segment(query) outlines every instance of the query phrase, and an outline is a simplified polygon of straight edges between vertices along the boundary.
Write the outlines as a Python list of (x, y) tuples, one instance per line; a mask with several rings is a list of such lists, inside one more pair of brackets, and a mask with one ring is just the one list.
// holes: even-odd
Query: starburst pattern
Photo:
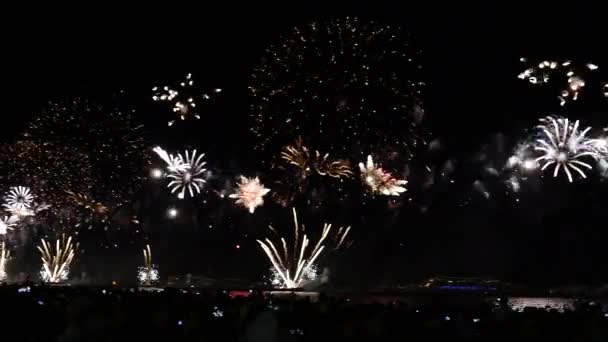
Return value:
[(42, 268), (40, 274), (43, 281), (53, 283), (58, 283), (67, 280), (70, 266), (74, 259), (76, 250), (78, 249), (78, 244), (73, 245), (71, 236), (67, 237), (63, 234), (61, 238), (56, 240), (55, 248), (48, 242), (44, 239), (41, 240), (41, 244), (37, 247), (41, 254)]
[(397, 196), (406, 191), (405, 186), (409, 181), (397, 179), (390, 173), (375, 165), (371, 155), (368, 155), (366, 164), (362, 163), (359, 163), (361, 178), (364, 184), (374, 193), (391, 196)]
[(557, 177), (561, 169), (565, 173), (569, 181), (573, 183), (572, 170), (579, 174), (582, 178), (586, 178), (586, 175), (582, 168), (591, 170), (593, 166), (580, 160), (584, 157), (596, 158), (596, 154), (593, 150), (592, 145), (586, 135), (592, 127), (579, 131), (579, 121), (571, 122), (566, 118), (560, 118), (548, 117), (542, 121), (538, 127), (541, 135), (536, 141), (535, 150), (544, 153), (539, 157), (535, 159), (538, 163), (544, 163), (541, 168), (543, 171), (552, 166), (553, 168), (553, 176)]
[(175, 172), (171, 172), (166, 176), (171, 180), (168, 185), (172, 193), (178, 192), (178, 198), (183, 199), (187, 193), (192, 197), (201, 192), (202, 187), (206, 181), (202, 177), (206, 170), (203, 166), (207, 163), (203, 161), (204, 154), (197, 155), (197, 151), (193, 150), (192, 152), (185, 151), (185, 157), (179, 154), (177, 158), (182, 160), (186, 166), (176, 169)]
[[(197, 106), (202, 100), (208, 100), (211, 98), (210, 94), (219, 94), (222, 90), (218, 88), (214, 89), (212, 93), (201, 93), (196, 87), (191, 73), (188, 73), (183, 81), (176, 87), (165, 86), (152, 88), (153, 94), (152, 98), (154, 101), (165, 102), (169, 103), (172, 107), (172, 111), (177, 115), (179, 119), (184, 120), (191, 118), (200, 119), (200, 115)], [(175, 120), (170, 120), (167, 125), (172, 126), (175, 122)]]
[(256, 240), (267, 256), (280, 280), (274, 282), (285, 288), (296, 288), (300, 287), (305, 279), (316, 273), (312, 268), (316, 268), (316, 264), (319, 257), (329, 248), (327, 243), (330, 241), (335, 241), (335, 249), (339, 249), (344, 244), (351, 227), (343, 228), (339, 228), (335, 234), (333, 239), (327, 239), (333, 233), (331, 224), (324, 223), (320, 236), (315, 245), (310, 239), (304, 225), (300, 225), (298, 221), (296, 210), (292, 209), (294, 222), (293, 239), (293, 244), (288, 244), (286, 237), (279, 235), (273, 227), (269, 227), (278, 237), (275, 242), (269, 238), (262, 240)]
[(253, 178), (249, 178), (241, 176), (236, 193), (229, 195), (230, 198), (236, 199), (236, 204), (239, 204), (248, 209), (250, 213), (254, 213), (256, 207), (263, 205), (264, 202), (263, 197), (271, 190), (264, 187), (260, 182), (258, 177)]
[(34, 198), (29, 188), (21, 186), (12, 187), (7, 195), (5, 199), (5, 206), (14, 208), (23, 209), (29, 209), (32, 205)]

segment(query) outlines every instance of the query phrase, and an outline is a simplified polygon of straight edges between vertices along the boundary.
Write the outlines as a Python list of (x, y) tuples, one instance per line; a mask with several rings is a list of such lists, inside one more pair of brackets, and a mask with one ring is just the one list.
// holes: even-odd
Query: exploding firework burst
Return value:
[[(168, 86), (152, 88), (153, 94), (152, 98), (154, 101), (165, 102), (169, 103), (172, 107), (173, 112), (182, 120), (185, 120), (191, 118), (200, 119), (200, 115), (198, 111), (197, 106), (200, 102), (211, 99), (211, 95), (218, 94), (223, 90), (218, 88), (214, 89), (212, 93), (201, 93), (195, 86), (192, 74), (188, 73), (185, 78), (185, 80), (180, 83), (178, 87), (173, 88)], [(170, 120), (167, 125), (172, 126), (175, 122), (175, 120)]]
[(544, 163), (541, 168), (543, 171), (553, 165), (553, 176), (556, 178), (562, 169), (571, 183), (573, 180), (571, 170), (577, 172), (581, 177), (586, 178), (586, 174), (581, 167), (589, 170), (593, 169), (591, 165), (582, 161), (581, 158), (586, 157), (595, 158), (596, 154), (593, 150), (590, 140), (585, 137), (587, 133), (591, 128), (589, 127), (579, 132), (579, 121), (571, 122), (566, 118), (558, 118), (548, 117), (538, 126), (541, 136), (536, 141), (535, 150), (543, 153), (543, 155), (535, 159), (538, 163)]
[(324, 224), (321, 234), (314, 246), (307, 233), (305, 227), (298, 222), (296, 210), (292, 209), (294, 222), (293, 239), (293, 243), (290, 248), (286, 237), (280, 236), (273, 227), (268, 227), (279, 237), (274, 242), (269, 238), (257, 241), (271, 263), (274, 271), (278, 274), (280, 286), (286, 288), (297, 288), (301, 286), (304, 280), (308, 279), (312, 274), (317, 272), (310, 269), (317, 266), (315, 266), (319, 256), (329, 248), (327, 244), (330, 241), (335, 242), (335, 250), (343, 246), (350, 230), (350, 227), (344, 228), (339, 228), (332, 239), (327, 238), (333, 233), (331, 224)]
[(558, 97), (561, 107), (571, 100), (576, 101), (586, 85), (585, 79), (588, 77), (589, 73), (598, 69), (598, 66), (592, 63), (587, 63), (584, 65), (577, 65), (570, 61), (545, 60), (537, 64), (530, 64), (526, 58), (522, 58), (519, 60), (527, 66), (518, 76), (519, 79), (525, 80), (534, 85), (543, 85), (549, 83), (555, 78), (565, 78), (567, 85), (560, 93)]
[(241, 175), (236, 194), (235, 192), (228, 197), (236, 199), (236, 204), (239, 204), (248, 209), (250, 213), (254, 213), (256, 207), (263, 205), (264, 203), (263, 197), (271, 190), (264, 187), (260, 182), (258, 177), (252, 178), (248, 178)]
[(7, 261), (10, 257), (10, 252), (7, 248), (6, 250), (5, 242), (3, 240), (0, 245), (0, 281), (2, 281), (6, 280), (6, 275), (7, 277), (6, 270), (6, 263)]
[(34, 199), (33, 195), (31, 193), (29, 188), (21, 186), (12, 187), (9, 192), (5, 199), (5, 207), (11, 208), (24, 209), (28, 209), (32, 206)]
[(374, 193), (390, 196), (397, 196), (406, 191), (405, 186), (409, 181), (396, 179), (392, 174), (375, 165), (371, 155), (368, 155), (366, 164), (362, 163), (359, 163), (361, 178), (364, 184)]
[[(90, 167), (82, 170), (70, 169), (74, 180), (64, 185), (84, 184), (73, 188), (66, 186), (56, 190), (62, 192), (66, 190), (86, 195), (99, 201), (111, 209), (131, 203), (132, 198), (139, 190), (145, 178), (142, 171), (149, 163), (148, 147), (143, 135), (143, 126), (136, 122), (134, 111), (124, 111), (111, 106), (106, 107), (94, 102), (80, 99), (51, 102), (46, 109), (29, 123), (23, 139), (41, 145), (51, 144), (65, 147), (64, 155), (54, 156), (59, 162), (70, 162), (63, 159), (85, 158)], [(48, 164), (36, 165), (36, 169), (55, 166)]]
[(63, 234), (61, 238), (56, 240), (55, 248), (48, 242), (44, 239), (41, 240), (41, 244), (37, 247), (41, 254), (42, 266), (40, 273), (41, 279), (46, 282), (57, 283), (64, 281), (68, 279), (70, 266), (74, 259), (76, 250), (78, 249), (79, 244), (73, 245), (71, 236), (67, 237)]
[(197, 151), (193, 150), (192, 152), (185, 151), (185, 158), (178, 154), (178, 158), (183, 161), (183, 164), (173, 172), (171, 172), (166, 176), (171, 180), (168, 185), (172, 193), (178, 192), (178, 198), (183, 199), (187, 193), (192, 197), (201, 192), (202, 187), (206, 181), (203, 177), (206, 170), (203, 166), (207, 163), (203, 161), (204, 154), (197, 155)]
[(13, 230), (18, 220), (17, 216), (9, 216), (11, 217), (3, 216), (5, 217), (0, 217), (0, 235), (6, 235), (8, 231), (9, 230)]
[(159, 275), (158, 271), (157, 266), (152, 263), (152, 257), (150, 245), (146, 245), (146, 247), (143, 251), (144, 259), (144, 266), (140, 266), (138, 269), (138, 280), (141, 286), (150, 286), (159, 281)]
[(416, 145), (424, 142), (418, 125), (424, 116), (419, 96), (423, 85), (421, 78), (421, 67), (418, 61), (420, 52), (412, 48), (407, 35), (397, 26), (386, 25), (353, 17), (345, 17), (311, 22), (307, 25), (296, 27), (282, 36), (278, 42), (269, 46), (260, 65), (254, 68), (249, 88), (254, 100), (251, 109), (254, 122), (252, 129), (259, 141), (258, 148), (283, 145), (295, 136), (302, 136), (305, 140), (330, 152), (350, 156), (359, 155), (359, 150), (381, 148), (405, 151), (410, 157)]

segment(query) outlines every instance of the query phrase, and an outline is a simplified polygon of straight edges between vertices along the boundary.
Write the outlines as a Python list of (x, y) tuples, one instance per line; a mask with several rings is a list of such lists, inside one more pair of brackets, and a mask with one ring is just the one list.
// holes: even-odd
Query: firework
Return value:
[(582, 157), (596, 157), (589, 141), (585, 136), (591, 128), (589, 127), (579, 132), (579, 121), (577, 120), (574, 124), (566, 118), (559, 118), (547, 117), (538, 127), (541, 133), (541, 137), (536, 140), (535, 150), (543, 153), (543, 155), (535, 159), (538, 163), (544, 163), (541, 168), (544, 172), (548, 167), (553, 166), (553, 176), (557, 177), (561, 169), (567, 175), (569, 182), (573, 181), (571, 170), (576, 171), (581, 177), (586, 178), (586, 174), (581, 167), (587, 169), (592, 169), (591, 165), (580, 160)]
[(6, 263), (10, 256), (10, 252), (7, 248), (6, 250), (5, 242), (3, 240), (0, 244), (0, 281), (4, 281), (6, 278)]
[(589, 73), (598, 69), (599, 67), (591, 62), (584, 65), (578, 65), (568, 60), (564, 61), (550, 60), (541, 61), (540, 63), (530, 65), (527, 59), (523, 58), (519, 60), (527, 65), (525, 70), (518, 75), (518, 78), (527, 81), (531, 84), (538, 85), (546, 84), (555, 78), (566, 80), (566, 85), (560, 93), (558, 97), (561, 107), (571, 100), (576, 101), (586, 84), (585, 79)]
[(79, 245), (73, 245), (71, 236), (67, 237), (63, 234), (61, 238), (56, 240), (55, 248), (48, 242), (44, 239), (41, 239), (41, 244), (37, 247), (41, 254), (42, 266), (40, 273), (41, 279), (46, 282), (57, 283), (67, 280), (69, 273), (69, 269)]
[(90, 198), (87, 195), (73, 192), (68, 190), (65, 190), (71, 200), (77, 205), (85, 209), (94, 213), (103, 215), (108, 213), (109, 209), (105, 205)]
[(197, 158), (197, 151), (194, 150), (190, 153), (185, 150), (185, 158), (178, 154), (178, 158), (184, 162), (186, 166), (178, 168), (175, 172), (171, 172), (166, 176), (171, 180), (168, 185), (172, 193), (178, 192), (178, 198), (183, 199), (185, 196), (187, 190), (191, 197), (192, 197), (201, 192), (202, 187), (206, 181), (202, 177), (205, 171), (204, 165), (207, 163), (203, 161), (204, 154), (200, 154)]
[[(6, 181), (15, 184), (23, 184), (30, 188), (32, 193), (36, 193), (36, 201), (39, 205), (50, 205), (53, 210), (58, 210), (70, 204), (68, 197), (64, 190), (69, 190), (81, 193), (89, 193), (94, 187), (93, 171), (88, 156), (82, 153), (80, 149), (47, 143), (38, 143), (22, 140), (14, 143), (0, 146), (0, 152), (3, 156), (3, 160), (0, 164), (0, 173), (4, 176)], [(10, 206), (14, 210), (20, 209)]]
[[(294, 223), (293, 243), (290, 248), (285, 237), (279, 235), (277, 239), (273, 241), (269, 238), (257, 241), (271, 263), (274, 271), (278, 274), (281, 286), (285, 288), (297, 288), (301, 286), (303, 281), (312, 274), (311, 268), (315, 267), (317, 259), (328, 249), (327, 242), (332, 239), (328, 239), (332, 231), (332, 225), (325, 223), (322, 230), (321, 235), (314, 246), (308, 235), (304, 226), (298, 223), (296, 210), (292, 208)], [(350, 226), (346, 228), (339, 228), (334, 237), (335, 249), (340, 248), (344, 244), (350, 230)], [(270, 227), (272, 231), (278, 234), (274, 228)]]
[(316, 150), (312, 156), (311, 155), (308, 148), (304, 146), (301, 138), (299, 137), (294, 144), (285, 146), (282, 150), (280, 156), (282, 161), (289, 165), (294, 166), (300, 171), (301, 178), (306, 178), (309, 173), (313, 171), (322, 176), (326, 176), (339, 179), (352, 177), (352, 172), (350, 166), (347, 161), (341, 160), (335, 160), (329, 159), (329, 153), (323, 154)]
[(9, 230), (13, 230), (18, 220), (17, 216), (9, 216), (11, 217), (3, 216), (5, 217), (0, 217), (0, 235), (6, 235), (8, 231)]
[[(197, 105), (203, 100), (208, 100), (212, 97), (207, 93), (200, 93), (195, 86), (192, 74), (188, 73), (186, 76), (184, 81), (179, 84), (179, 87), (174, 88), (168, 86), (152, 88), (153, 94), (152, 98), (154, 101), (165, 102), (169, 103), (172, 107), (173, 112), (182, 120), (185, 120), (191, 118), (200, 119), (200, 115), (197, 109)], [(212, 93), (217, 94), (223, 90), (215, 88)], [(167, 125), (172, 126), (175, 122), (175, 120), (170, 120)]]
[(605, 97), (608, 97), (608, 83), (607, 83), (605, 84), (604, 84), (602, 88), (602, 92)]
[(138, 279), (139, 283), (143, 286), (150, 286), (158, 281), (159, 277), (157, 266), (152, 263), (152, 257), (150, 245), (146, 245), (146, 249), (143, 249), (144, 261), (144, 266), (140, 266), (138, 269)]
[[(115, 107), (114, 102), (108, 106), (81, 99), (52, 102), (28, 124), (23, 139), (41, 145), (42, 154), (47, 154), (46, 145), (62, 146), (61, 155), (54, 156), (52, 162), (72, 164), (72, 159), (79, 158), (88, 165), (82, 169), (74, 169), (69, 164), (72, 179), (65, 182), (61, 188), (53, 190), (63, 192), (67, 190), (94, 198), (112, 210), (123, 205), (131, 204), (134, 195), (139, 191), (146, 177), (142, 173), (149, 163), (148, 145), (144, 139), (143, 126), (136, 122), (134, 111), (125, 111)], [(48, 163), (35, 166), (35, 170), (58, 167)], [(64, 200), (70, 201), (69, 197)], [(56, 176), (51, 174), (50, 178)]]
[(354, 157), (359, 149), (393, 148), (411, 155), (415, 146), (423, 141), (418, 125), (424, 114), (419, 96), (424, 85), (421, 79), (422, 69), (418, 61), (421, 52), (413, 48), (407, 34), (398, 27), (351, 17), (315, 21), (295, 28), (283, 35), (278, 42), (268, 47), (260, 65), (253, 69), (249, 89), (253, 99), (251, 111), (254, 122), (252, 129), (259, 142), (257, 148), (262, 149), (268, 146), (284, 145), (292, 136), (301, 136), (307, 141), (329, 152)]
[(21, 186), (12, 187), (9, 192), (5, 199), (5, 206), (8, 207), (22, 209), (29, 209), (33, 202), (34, 198), (31, 193), (29, 188)]
[(239, 204), (248, 209), (250, 213), (254, 213), (256, 207), (263, 205), (264, 202), (263, 197), (271, 190), (265, 187), (259, 181), (258, 177), (253, 178), (249, 178), (241, 176), (236, 193), (229, 196), (231, 198), (236, 199), (236, 204)]
[(179, 171), (183, 171), (185, 169), (189, 167), (189, 165), (183, 161), (181, 155), (175, 156), (168, 153), (160, 147), (156, 147), (152, 150), (167, 164), (167, 170), (174, 173)]
[(392, 174), (375, 165), (371, 155), (368, 155), (366, 164), (362, 163), (359, 163), (361, 178), (364, 184), (374, 193), (390, 196), (398, 196), (407, 190), (401, 185), (406, 185), (409, 181), (396, 179)]

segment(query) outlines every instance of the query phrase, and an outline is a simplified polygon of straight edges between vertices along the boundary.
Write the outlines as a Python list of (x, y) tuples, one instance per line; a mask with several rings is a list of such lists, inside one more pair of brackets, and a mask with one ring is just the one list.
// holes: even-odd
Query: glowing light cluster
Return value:
[(152, 263), (152, 257), (150, 245), (146, 245), (146, 247), (143, 251), (144, 259), (144, 265), (138, 268), (138, 274), (137, 278), (141, 286), (149, 286), (157, 283), (159, 279), (159, 275), (158, 271), (157, 266)]
[[(172, 110), (182, 121), (191, 118), (200, 119), (200, 115), (197, 110), (197, 105), (203, 100), (208, 100), (211, 98), (210, 94), (202, 93), (195, 87), (193, 78), (191, 73), (188, 73), (183, 81), (179, 83), (179, 86), (174, 88), (169, 86), (157, 87), (152, 88), (153, 94), (152, 99), (155, 101), (166, 102), (172, 105)], [(212, 94), (217, 94), (222, 91), (219, 87), (213, 90)], [(170, 120), (167, 125), (172, 126), (175, 122), (175, 120)]]
[(390, 173), (377, 166), (374, 162), (372, 156), (368, 155), (366, 164), (361, 162), (359, 165), (362, 181), (368, 188), (371, 192), (389, 196), (398, 196), (407, 190), (404, 186), (409, 182), (409, 181), (397, 179)]
[(55, 248), (48, 242), (44, 239), (41, 240), (41, 244), (37, 247), (41, 254), (42, 264), (42, 268), (40, 272), (41, 279), (46, 282), (57, 283), (64, 281), (68, 279), (70, 266), (74, 259), (76, 250), (78, 249), (78, 244), (73, 245), (71, 236), (67, 237), (63, 234), (61, 238), (56, 240)]
[[(257, 241), (271, 263), (273, 268), (273, 277), (271, 281), (273, 285), (285, 288), (297, 288), (301, 286), (305, 280), (316, 277), (316, 263), (319, 257), (329, 248), (327, 244), (329, 235), (333, 233), (331, 224), (324, 223), (321, 235), (314, 244), (309, 238), (304, 225), (299, 225), (296, 210), (292, 209), (294, 222), (293, 239), (293, 243), (290, 248), (286, 237), (279, 235), (275, 229), (270, 226), (269, 228), (277, 235), (278, 239), (274, 242), (269, 238)], [(331, 240), (335, 242), (335, 249), (340, 248), (344, 244), (350, 230), (350, 226), (346, 228), (339, 228)]]
[(249, 178), (241, 176), (236, 193), (229, 195), (230, 198), (236, 199), (236, 204), (239, 204), (248, 209), (250, 213), (254, 213), (256, 207), (263, 205), (264, 203), (263, 197), (271, 190), (264, 187), (260, 182), (258, 177), (253, 178)]

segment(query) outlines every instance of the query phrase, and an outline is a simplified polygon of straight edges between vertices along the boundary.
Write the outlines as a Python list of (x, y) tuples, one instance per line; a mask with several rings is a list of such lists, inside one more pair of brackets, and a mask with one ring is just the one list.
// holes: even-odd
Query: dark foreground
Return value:
[(390, 304), (355, 304), (346, 299), (337, 299), (320, 296), (317, 301), (289, 295), (280, 297), (245, 293), (248, 297), (235, 296), (235, 292), (204, 293), (196, 290), (188, 291), (169, 289), (159, 292), (140, 291), (135, 289), (53, 288), (23, 287), (0, 287), (0, 302), (2, 313), (3, 336), (14, 336), (13, 340), (28, 341), (256, 341), (264, 342), (283, 341), (423, 341), (427, 339), (449, 341), (545, 341), (608, 341), (608, 318), (601, 306), (593, 303), (578, 304), (576, 309), (561, 311), (528, 308), (521, 312), (514, 312), (505, 304), (494, 305), (483, 303), (465, 308), (407, 306), (398, 302)]

